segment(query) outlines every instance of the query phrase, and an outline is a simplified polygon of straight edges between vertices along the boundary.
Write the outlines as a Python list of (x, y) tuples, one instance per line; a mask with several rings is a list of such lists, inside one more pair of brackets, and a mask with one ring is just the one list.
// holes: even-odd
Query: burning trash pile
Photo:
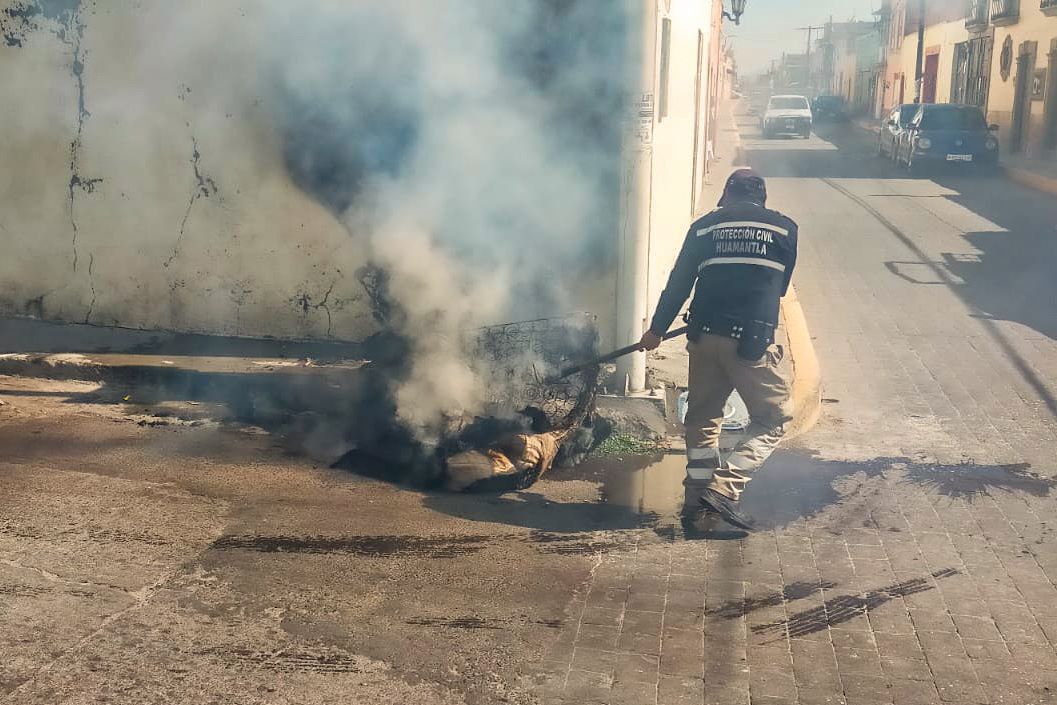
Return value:
[[(344, 275), (328, 306), (344, 309), (358, 336), (373, 330), (367, 368), (343, 404), (341, 449), (355, 448), (337, 464), (409, 484), (458, 490), (499, 490), (529, 486), (552, 467), (575, 462), (605, 434), (593, 411), (599, 370), (586, 370), (560, 383), (550, 378), (565, 365), (595, 358), (595, 322), (554, 316), (563, 311), (611, 311), (620, 229), (621, 146), (632, 94), (627, 68), (628, 28), (639, 26), (637, 11), (619, 11), (596, 3), (549, 0), (512, 8), (489, 0), (452, 0), (443, 3), (393, 0), (383, 3), (277, 4), (265, 94), (271, 126), (289, 181), (334, 215), (349, 233), (349, 246), (332, 250), (340, 272), (355, 272), (363, 292), (349, 292)], [(347, 313), (367, 306), (373, 322)]]
[[(597, 333), (588, 315), (510, 323), (477, 329), (464, 342), (470, 362), (489, 395), (476, 415), (452, 413), (428, 437), (401, 422), (396, 414), (371, 433), (356, 440), (356, 447), (333, 465), (392, 481), (457, 492), (504, 492), (528, 488), (552, 468), (576, 465), (611, 433), (611, 424), (594, 413), (600, 373), (597, 366), (565, 379), (555, 380), (552, 373), (571, 363), (595, 356)], [(399, 352), (373, 360), (382, 378), (399, 379), (402, 362)], [(400, 344), (389, 339), (387, 345), (392, 352)]]

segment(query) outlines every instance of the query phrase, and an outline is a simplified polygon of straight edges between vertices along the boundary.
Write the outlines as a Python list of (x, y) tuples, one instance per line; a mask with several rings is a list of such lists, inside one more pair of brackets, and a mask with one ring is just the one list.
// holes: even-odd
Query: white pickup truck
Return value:
[(809, 101), (806, 97), (797, 95), (777, 95), (770, 98), (765, 111), (761, 119), (761, 130), (764, 138), (769, 139), (779, 135), (788, 134), (809, 138), (812, 130), (812, 113)]

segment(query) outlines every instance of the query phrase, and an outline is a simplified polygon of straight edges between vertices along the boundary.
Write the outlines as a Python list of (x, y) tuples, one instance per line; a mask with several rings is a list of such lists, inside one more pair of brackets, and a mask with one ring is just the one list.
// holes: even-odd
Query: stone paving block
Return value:
[(916, 681), (932, 681), (933, 675), (926, 661), (912, 658), (892, 657), (881, 657), (882, 670), (888, 678)]
[(776, 696), (758, 695), (754, 693), (750, 693), (752, 705), (798, 705), (798, 699), (795, 692), (791, 695)]
[(586, 671), (570, 670), (563, 696), (566, 701), (577, 702), (607, 702), (611, 691), (612, 681), (611, 676)]
[(957, 632), (953, 619), (947, 613), (945, 608), (941, 609), (937, 609), (917, 608), (911, 607), (909, 611), (915, 629), (919, 631), (940, 632), (953, 634)]
[(834, 627), (830, 629), (830, 637), (835, 648), (842, 648), (877, 651), (877, 644), (873, 632), (868, 630), (858, 630), (848, 629), (843, 625), (840, 627)]
[(618, 682), (634, 681), (656, 684), (659, 671), (659, 658), (655, 655), (633, 653), (629, 654), (620, 653), (615, 656), (613, 671), (614, 679)]
[(996, 640), (1001, 640), (1002, 637), (992, 618), (988, 617), (977, 617), (957, 614), (952, 616), (958, 634), (965, 639)]
[(749, 689), (748, 685), (716, 684), (709, 682), (705, 682), (704, 705), (751, 705)]
[(616, 650), (621, 652), (638, 653), (653, 655), (659, 655), (661, 648), (661, 640), (660, 635), (656, 635), (633, 633), (622, 633), (617, 640)]
[(704, 698), (704, 681), (700, 679), (663, 675), (659, 677), (657, 686), (658, 698), (658, 704), (671, 705), (701, 705)]
[(622, 633), (628, 633), (658, 635), (661, 633), (664, 616), (664, 612), (656, 612), (632, 610), (629, 609), (624, 612), (622, 625)]
[(1010, 644), (1043, 644), (1047, 643), (1046, 635), (1037, 623), (1025, 624), (1017, 624), (1000, 621), (999, 616), (994, 619), (998, 624), (998, 628), (1006, 642)]
[(604, 626), (619, 627), (623, 616), (623, 610), (603, 607), (586, 607), (580, 620), (584, 624), (599, 625)]
[(665, 594), (642, 593), (633, 591), (629, 595), (626, 606), (627, 610), (644, 611), (651, 611), (659, 613), (664, 611), (666, 603)]
[(571, 659), (575, 646), (575, 642), (577, 633), (577, 629), (574, 627), (562, 631), (557, 639), (552, 642), (545, 647), (542, 657), (544, 660), (568, 663)]
[(846, 705), (847, 703), (842, 690), (839, 686), (837, 690), (827, 689), (816, 690), (812, 689), (800, 688), (798, 692), (798, 699), (799, 705)]
[(577, 640), (577, 646), (602, 650), (611, 651), (615, 650), (620, 633), (620, 629), (616, 627), (582, 624), (579, 633)]
[(854, 674), (881, 677), (883, 673), (878, 653), (874, 650), (839, 648), (834, 649), (839, 671), (843, 679), (846, 674)]
[(628, 596), (628, 589), (620, 588), (601, 588), (603, 589), (593, 590), (587, 595), (587, 607), (597, 607), (615, 609), (623, 609)]
[(704, 611), (705, 607), (705, 595), (703, 591), (691, 590), (676, 590), (672, 589), (667, 594), (667, 609), (683, 609)]
[(701, 678), (704, 674), (704, 649), (702, 633), (692, 630), (683, 630), (665, 629), (662, 640), (660, 664), (660, 672), (665, 674)]
[(1045, 671), (1057, 671), (1057, 655), (1054, 651), (1054, 646), (1048, 643), (1015, 643), (1007, 643), (1013, 660), (1030, 668)]
[(858, 573), (861, 565), (869, 566), (871, 561), (877, 561), (888, 562), (887, 552), (884, 546), (876, 545), (849, 544), (847, 548)]
[(769, 647), (755, 648), (748, 650), (747, 655), (751, 670), (752, 669), (762, 668), (767, 669), (785, 669), (791, 671), (793, 663), (789, 649), (784, 647)]
[(795, 698), (796, 686), (791, 666), (779, 669), (750, 667), (749, 681), (750, 685), (750, 695), (754, 701), (758, 696), (781, 697), (787, 697), (791, 695)]
[(955, 633), (947, 632), (932, 632), (918, 631), (917, 636), (927, 660), (932, 663), (934, 659), (962, 659), (967, 658), (962, 638)]
[(960, 615), (964, 616), (977, 617), (992, 619), (990, 609), (986, 601), (981, 598), (975, 599), (971, 599), (965, 598), (949, 603), (948, 607), (951, 615), (956, 617)]
[(885, 677), (850, 673), (846, 674), (842, 672), (842, 679), (845, 695), (848, 705), (872, 704), (883, 703), (892, 704), (892, 698)]
[(633, 595), (639, 593), (658, 595), (664, 595), (667, 590), (668, 581), (667, 577), (650, 575), (639, 574), (631, 578), (628, 584), (629, 591)]
[(961, 680), (946, 675), (937, 674), (935, 684), (941, 700), (945, 703), (988, 703), (987, 694), (978, 683), (970, 680)]
[(685, 591), (703, 595), (706, 588), (706, 578), (702, 575), (673, 574), (668, 577), (668, 588), (670, 592), (674, 592)]
[(624, 682), (616, 681), (613, 686), (608, 701), (609, 705), (658, 705), (658, 690), (656, 682), (651, 683), (643, 682)]
[(914, 634), (914, 626), (907, 608), (900, 602), (883, 605), (877, 609), (872, 609), (867, 613), (871, 629), (874, 633), (881, 632), (890, 634), (909, 635)]
[(896, 705), (939, 705), (941, 701), (938, 691), (932, 682), (926, 679), (912, 680), (901, 680), (893, 678), (888, 681), (889, 692), (892, 702)]
[(583, 647), (577, 647), (572, 657), (571, 668), (577, 670), (593, 672), (613, 676), (618, 656), (616, 652)]
[(993, 664), (1010, 663), (1012, 660), (1012, 656), (1005, 642), (968, 639), (963, 639), (962, 644), (968, 656), (974, 661)]

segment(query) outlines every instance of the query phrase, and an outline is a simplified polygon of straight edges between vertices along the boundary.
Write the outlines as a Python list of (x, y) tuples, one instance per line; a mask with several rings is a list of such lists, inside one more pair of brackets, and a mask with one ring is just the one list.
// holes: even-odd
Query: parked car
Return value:
[(878, 135), (877, 148), (879, 156), (886, 156), (894, 160), (897, 154), (902, 133), (916, 114), (920, 106), (916, 104), (902, 104), (894, 108), (882, 121)]
[(989, 168), (997, 165), (999, 154), (999, 142), (993, 133), (999, 129), (997, 125), (988, 126), (981, 110), (977, 107), (953, 104), (925, 104), (920, 107), (904, 131), (899, 144), (898, 161), (912, 171), (927, 166), (954, 165), (958, 166), (973, 165)]
[(770, 97), (765, 111), (761, 119), (761, 128), (764, 138), (768, 139), (783, 134), (798, 135), (809, 139), (812, 129), (812, 114), (810, 104), (806, 97), (799, 95), (779, 95)]
[(830, 121), (831, 122), (843, 122), (848, 120), (847, 106), (845, 100), (842, 96), (831, 95), (817, 96), (812, 103), (812, 109), (813, 117), (816, 122)]

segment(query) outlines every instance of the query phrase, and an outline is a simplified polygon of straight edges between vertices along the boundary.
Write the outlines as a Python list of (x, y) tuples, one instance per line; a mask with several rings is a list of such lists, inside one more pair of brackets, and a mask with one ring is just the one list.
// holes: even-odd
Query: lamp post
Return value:
[(727, 10), (723, 10), (723, 16), (738, 25), (740, 25), (740, 18), (744, 11), (746, 6), (747, 0), (731, 0), (731, 10), (728, 14)]

